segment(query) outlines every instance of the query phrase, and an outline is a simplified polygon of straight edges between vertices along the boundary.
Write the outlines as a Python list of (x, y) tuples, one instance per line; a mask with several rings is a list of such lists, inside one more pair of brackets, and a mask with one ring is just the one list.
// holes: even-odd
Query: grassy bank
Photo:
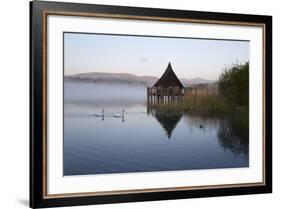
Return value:
[(229, 104), (224, 98), (218, 95), (209, 95), (207, 96), (192, 96), (181, 102), (172, 102), (168, 104), (158, 104), (157, 107), (157, 111), (163, 113), (172, 114), (176, 114), (179, 112), (184, 112), (190, 114), (198, 114), (210, 116), (213, 115), (219, 115), (224, 116), (236, 114), (243, 115), (248, 115), (248, 107), (244, 106), (234, 106), (233, 104)]
[(234, 109), (234, 107), (230, 106), (224, 99), (217, 95), (210, 95), (206, 96), (194, 96), (190, 97), (185, 101), (183, 103), (184, 111), (188, 112), (205, 113), (212, 113), (216, 114), (225, 113), (229, 113), (233, 111)]
[(230, 66), (224, 69), (221, 73), (217, 82), (219, 93), (216, 95), (207, 95), (203, 96), (197, 95), (193, 95), (187, 99), (184, 103), (184, 107), (186, 112), (191, 112), (213, 114), (228, 114), (237, 113), (244, 114), (248, 115), (249, 97), (249, 61), (244, 63), (237, 63)]

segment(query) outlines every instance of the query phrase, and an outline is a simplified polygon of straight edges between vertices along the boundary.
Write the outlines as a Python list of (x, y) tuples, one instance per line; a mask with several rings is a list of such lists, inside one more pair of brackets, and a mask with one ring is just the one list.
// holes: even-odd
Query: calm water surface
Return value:
[[(241, 127), (235, 118), (226, 118), (210, 117), (186, 114), (176, 110), (160, 111), (156, 108), (148, 107), (146, 103), (146, 90), (144, 86), (96, 84), (88, 82), (65, 81), (64, 88), (64, 175), (102, 174), (136, 172), (181, 170), (198, 169), (227, 168), (248, 167), (249, 163), (248, 154), (249, 150), (248, 129)], [(121, 114), (123, 109), (125, 113)]]

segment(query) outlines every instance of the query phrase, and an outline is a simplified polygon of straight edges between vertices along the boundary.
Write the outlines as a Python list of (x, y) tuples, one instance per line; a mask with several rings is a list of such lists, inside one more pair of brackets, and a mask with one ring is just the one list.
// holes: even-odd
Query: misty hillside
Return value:
[[(93, 82), (97, 83), (128, 84), (134, 84), (148, 86), (153, 86), (158, 79), (157, 77), (151, 76), (137, 76), (133, 74), (125, 73), (108, 73), (93, 72), (89, 73), (82, 73), (71, 75), (66, 75), (65, 78), (70, 80), (85, 81)], [(200, 78), (188, 79), (182, 78), (181, 81), (184, 86), (191, 86), (191, 85), (207, 83), (210, 84), (216, 82), (212, 80), (208, 80)]]

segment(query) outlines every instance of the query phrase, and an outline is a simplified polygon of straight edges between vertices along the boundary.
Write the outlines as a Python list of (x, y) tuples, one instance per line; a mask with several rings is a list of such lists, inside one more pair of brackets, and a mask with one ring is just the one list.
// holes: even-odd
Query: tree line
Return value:
[(243, 63), (235, 64), (227, 68), (225, 68), (219, 77), (218, 84), (219, 92), (222, 97), (229, 106), (234, 108), (241, 107), (248, 107), (249, 105), (249, 62), (247, 62)]

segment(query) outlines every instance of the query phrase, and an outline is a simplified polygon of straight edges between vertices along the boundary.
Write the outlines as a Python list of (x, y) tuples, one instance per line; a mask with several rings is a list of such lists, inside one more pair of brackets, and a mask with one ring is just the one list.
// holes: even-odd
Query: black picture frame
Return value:
[[(30, 3), (30, 207), (35, 208), (96, 204), (115, 203), (145, 201), (191, 198), (250, 194), (268, 193), (272, 193), (272, 16), (238, 14), (192, 11), (162, 9), (133, 7), (113, 6), (86, 4), (34, 1)], [(46, 28), (44, 20), (48, 14), (53, 14), (58, 13), (74, 16), (78, 14), (105, 14), (119, 16), (124, 16), (135, 19), (143, 18), (147, 19), (152, 18), (158, 18), (164, 21), (175, 19), (179, 21), (187, 19), (206, 22), (223, 24), (225, 23), (260, 24), (264, 25), (265, 32), (264, 55), (264, 66), (265, 70), (264, 85), (264, 138), (265, 136), (264, 173), (265, 177), (263, 185), (256, 185), (235, 187), (229, 186), (217, 188), (188, 189), (147, 192), (142, 192), (94, 195), (60, 196), (56, 196), (46, 197), (46, 171), (43, 169), (46, 164), (44, 145), (46, 145), (46, 120), (46, 93), (47, 89), (46, 84), (45, 70), (46, 63), (44, 58), (46, 47), (44, 43)]]

